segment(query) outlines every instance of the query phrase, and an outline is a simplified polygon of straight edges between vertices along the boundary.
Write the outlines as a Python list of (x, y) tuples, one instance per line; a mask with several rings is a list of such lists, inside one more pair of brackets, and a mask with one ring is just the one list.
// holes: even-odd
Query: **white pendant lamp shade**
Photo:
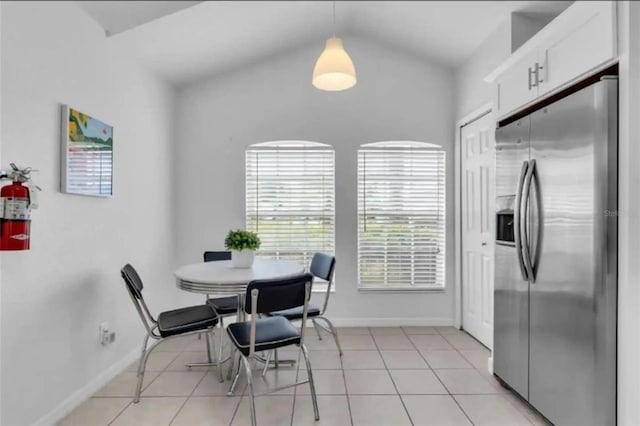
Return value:
[(352, 87), (356, 84), (356, 76), (354, 64), (348, 54), (344, 49), (341, 38), (332, 37), (327, 40), (325, 48), (319, 57), (315, 65), (313, 74), (312, 83), (317, 89), (328, 91), (340, 91), (348, 89)]

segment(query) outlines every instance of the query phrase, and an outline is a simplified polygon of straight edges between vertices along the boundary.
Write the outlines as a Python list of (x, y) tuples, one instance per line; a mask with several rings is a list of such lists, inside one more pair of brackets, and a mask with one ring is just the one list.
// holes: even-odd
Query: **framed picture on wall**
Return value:
[(113, 172), (113, 127), (87, 114), (63, 104), (62, 109), (62, 135), (61, 192), (71, 194), (104, 197), (112, 196)]

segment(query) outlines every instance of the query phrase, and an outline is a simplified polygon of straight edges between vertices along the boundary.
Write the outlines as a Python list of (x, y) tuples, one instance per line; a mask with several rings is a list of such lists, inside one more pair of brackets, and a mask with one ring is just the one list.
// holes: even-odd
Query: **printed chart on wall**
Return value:
[(112, 195), (113, 156), (113, 127), (87, 114), (63, 104), (62, 140), (61, 191), (70, 194), (107, 197)]

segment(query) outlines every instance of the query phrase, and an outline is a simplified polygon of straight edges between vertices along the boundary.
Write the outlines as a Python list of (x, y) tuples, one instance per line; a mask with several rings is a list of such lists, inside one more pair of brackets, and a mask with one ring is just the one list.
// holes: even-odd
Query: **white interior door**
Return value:
[(491, 114), (487, 114), (461, 128), (461, 196), (462, 262), (462, 325), (465, 330), (489, 348), (492, 348), (493, 338), (493, 310), (495, 223), (495, 123)]

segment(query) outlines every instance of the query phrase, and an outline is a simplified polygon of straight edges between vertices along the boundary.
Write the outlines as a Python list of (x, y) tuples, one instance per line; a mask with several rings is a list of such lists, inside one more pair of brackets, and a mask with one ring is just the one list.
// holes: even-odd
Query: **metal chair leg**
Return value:
[(224, 329), (223, 318), (219, 317), (220, 321), (219, 334), (219, 345), (217, 359), (219, 364), (223, 358), (223, 339)]
[(235, 366), (235, 359), (236, 351), (237, 351), (234, 347), (230, 348), (229, 368), (227, 374), (227, 380), (230, 380), (233, 374)]
[(276, 370), (279, 366), (278, 355), (278, 351), (277, 349), (273, 349), (274, 361), (274, 368), (276, 368)]
[(239, 367), (238, 370), (235, 375), (230, 387), (227, 393), (227, 396), (232, 396), (239, 378), (241, 370)]
[(262, 374), (262, 377), (265, 377), (269, 364), (273, 350), (269, 351), (268, 350), (266, 358), (265, 363)]
[(137, 376), (139, 376), (141, 373), (142, 365), (142, 361), (144, 357), (146, 350), (149, 338), (150, 337), (148, 333), (144, 338), (143, 342), (140, 359), (138, 368), (137, 372)]
[(319, 340), (322, 340), (322, 337), (320, 332), (320, 328), (316, 322), (315, 318), (312, 318), (312, 323), (313, 325)]
[[(214, 353), (217, 353), (216, 348), (215, 339), (214, 328), (211, 328), (209, 333), (207, 333), (207, 340), (211, 339), (211, 343), (213, 350)], [(217, 357), (216, 361), (219, 380), (220, 384), (224, 381), (222, 371), (221, 362), (221, 358)]]
[(340, 356), (344, 355), (340, 344), (337, 330), (331, 321), (327, 318), (323, 316), (318, 316), (317, 319), (321, 319), (325, 321), (331, 331), (331, 333), (333, 336), (340, 355)]
[[(197, 339), (200, 340), (201, 340), (202, 336), (203, 335), (199, 333), (197, 336)], [(209, 299), (209, 294), (206, 294), (205, 305), (206, 303)], [(209, 359), (209, 362), (211, 362), (211, 359)], [(189, 367), (188, 367), (189, 369), (191, 368)]]
[(227, 394), (228, 396), (232, 396), (239, 378), (241, 371), (242, 368), (241, 363), (241, 355), (237, 349), (236, 349), (232, 357), (231, 362), (232, 368), (235, 364), (236, 355), (237, 353), (238, 362), (238, 366), (237, 371), (229, 389)]
[(253, 382), (251, 366), (249, 361), (247, 357), (243, 356), (242, 357), (243, 362), (247, 376), (247, 380), (249, 389), (249, 401), (251, 416), (251, 422), (252, 426), (256, 426), (257, 425), (255, 408), (254, 395)]
[[(133, 402), (138, 403), (140, 399), (140, 396), (145, 372), (146, 368), (146, 364), (149, 356), (158, 345), (157, 343), (150, 348), (144, 352), (140, 362), (139, 369), (138, 380), (135, 394)], [(145, 344), (148, 338), (148, 336), (145, 340)]]
[(207, 357), (208, 363), (212, 363), (211, 346), (210, 339), (208, 338), (206, 338), (206, 343)]
[(308, 379), (311, 393), (314, 411), (315, 420), (318, 421), (319, 419), (319, 413), (316, 394), (315, 387), (313, 379), (312, 371), (310, 362), (308, 352), (305, 345), (301, 344), (300, 346), (305, 359), (306, 366)]

